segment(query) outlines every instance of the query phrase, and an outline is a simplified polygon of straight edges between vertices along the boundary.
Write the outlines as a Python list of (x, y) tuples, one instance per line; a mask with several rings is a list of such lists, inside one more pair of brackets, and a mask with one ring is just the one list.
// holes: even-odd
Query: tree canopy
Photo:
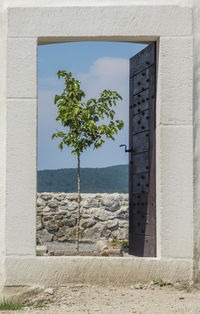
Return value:
[[(83, 151), (92, 145), (95, 148), (100, 148), (105, 141), (105, 138), (114, 140), (114, 134), (116, 134), (122, 129), (124, 124), (122, 120), (114, 120), (115, 112), (111, 107), (116, 106), (117, 100), (122, 99), (122, 98), (116, 91), (104, 90), (98, 99), (92, 98), (87, 101), (82, 101), (86, 94), (81, 90), (79, 81), (72, 77), (72, 72), (58, 71), (58, 78), (64, 77), (65, 83), (65, 87), (63, 93), (60, 95), (56, 95), (54, 101), (58, 108), (58, 114), (56, 120), (61, 121), (62, 127), (68, 127), (68, 131), (66, 132), (61, 131), (53, 134), (52, 138), (58, 137), (62, 139), (58, 147), (62, 150), (64, 145), (73, 147), (72, 153), (79, 156)], [(106, 118), (110, 119), (105, 123), (101, 123)]]

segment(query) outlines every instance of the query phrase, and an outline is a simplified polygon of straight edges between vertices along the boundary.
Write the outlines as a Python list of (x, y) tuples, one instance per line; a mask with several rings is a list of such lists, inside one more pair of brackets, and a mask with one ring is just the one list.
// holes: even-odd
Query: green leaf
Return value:
[(63, 142), (61, 142), (58, 146), (61, 151), (63, 150)]
[[(63, 150), (64, 145), (71, 147), (73, 155), (80, 155), (86, 149), (91, 146), (98, 148), (102, 146), (106, 138), (114, 140), (114, 136), (124, 125), (122, 120), (118, 120), (114, 121), (115, 113), (112, 108), (116, 105), (118, 99), (122, 99), (120, 95), (116, 91), (112, 91), (105, 89), (100, 95), (99, 99), (93, 98), (89, 99), (86, 103), (81, 101), (82, 97), (85, 97), (85, 93), (81, 89), (80, 82), (73, 77), (71, 72), (63, 70), (58, 72), (58, 78), (63, 78), (65, 85), (63, 92), (59, 95), (55, 95), (54, 103), (56, 103), (58, 111), (56, 120), (61, 122), (64, 129), (64, 131), (55, 133), (52, 135), (52, 139), (57, 138), (63, 139), (59, 145), (59, 149)], [(106, 118), (104, 124), (100, 122)]]
[(54, 102), (55, 105), (56, 103), (60, 98), (60, 96), (59, 95), (55, 95)]

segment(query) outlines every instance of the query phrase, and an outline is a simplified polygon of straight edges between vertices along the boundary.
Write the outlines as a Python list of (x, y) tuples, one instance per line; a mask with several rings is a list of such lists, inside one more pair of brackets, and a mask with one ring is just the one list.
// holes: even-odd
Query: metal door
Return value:
[(155, 120), (156, 96), (156, 43), (154, 42), (139, 53), (130, 59), (130, 101), (129, 144), (130, 150), (129, 157), (129, 254), (139, 256), (156, 257), (156, 199), (155, 152), (156, 146), (155, 139), (155, 131), (156, 127)]

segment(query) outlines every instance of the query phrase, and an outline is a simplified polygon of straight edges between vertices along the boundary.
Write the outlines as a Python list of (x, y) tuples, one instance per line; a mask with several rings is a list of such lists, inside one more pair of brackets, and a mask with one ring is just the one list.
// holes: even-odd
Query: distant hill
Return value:
[[(81, 193), (112, 193), (116, 192), (123, 193), (128, 193), (128, 165), (119, 165), (103, 168), (81, 168)], [(77, 169), (73, 168), (68, 169), (48, 170), (42, 170), (38, 171), (38, 192), (66, 192), (68, 193), (77, 192)]]

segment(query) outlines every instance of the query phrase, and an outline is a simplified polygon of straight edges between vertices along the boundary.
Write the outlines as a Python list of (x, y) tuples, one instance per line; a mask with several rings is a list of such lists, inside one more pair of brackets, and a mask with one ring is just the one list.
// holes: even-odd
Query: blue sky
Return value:
[(57, 108), (54, 104), (54, 95), (62, 92), (64, 86), (63, 81), (58, 79), (56, 74), (58, 70), (64, 70), (72, 72), (74, 77), (82, 81), (81, 88), (86, 92), (87, 98), (94, 97), (98, 97), (100, 92), (104, 89), (116, 90), (123, 97), (123, 101), (120, 101), (115, 109), (116, 113), (116, 119), (122, 119), (125, 124), (124, 129), (116, 137), (115, 141), (109, 140), (98, 150), (89, 149), (81, 155), (81, 167), (103, 167), (120, 164), (128, 164), (128, 154), (125, 154), (123, 149), (118, 147), (121, 144), (128, 144), (128, 129), (129, 95), (129, 58), (136, 54), (146, 46), (146, 45), (129, 43), (101, 42), (77, 42), (73, 43), (69, 43), (46, 45), (38, 47), (38, 170), (46, 169), (75, 168), (78, 164), (75, 156), (71, 154), (71, 148), (66, 148), (61, 152), (58, 148), (59, 140), (51, 140), (51, 134), (61, 129), (60, 123), (56, 121), (57, 112)]

